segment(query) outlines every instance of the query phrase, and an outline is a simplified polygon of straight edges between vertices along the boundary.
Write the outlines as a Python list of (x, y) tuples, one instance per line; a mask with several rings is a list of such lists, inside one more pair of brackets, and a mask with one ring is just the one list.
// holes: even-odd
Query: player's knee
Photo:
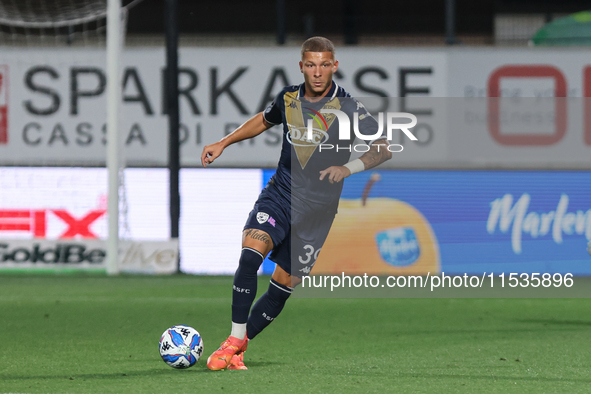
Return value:
[(241, 255), (239, 262), (239, 269), (244, 270), (251, 272), (257, 272), (264, 259), (263, 254), (256, 250), (245, 246), (242, 250)]
[(294, 288), (301, 284), (302, 280), (301, 278), (295, 276), (291, 276), (290, 274), (290, 278), (284, 283), (282, 283), (283, 285), (288, 286), (292, 288)]
[(293, 288), (301, 283), (301, 278), (293, 276), (287, 272), (278, 265), (277, 265), (273, 273), (272, 278), (275, 282), (288, 287)]

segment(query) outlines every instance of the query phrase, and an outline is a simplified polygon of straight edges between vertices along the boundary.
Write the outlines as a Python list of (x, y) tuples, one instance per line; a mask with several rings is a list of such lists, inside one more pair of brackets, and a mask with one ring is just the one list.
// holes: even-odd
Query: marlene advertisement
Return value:
[[(582, 171), (459, 171), (381, 170), (356, 174), (346, 180), (337, 217), (312, 273), (416, 274), (442, 272), (447, 274), (518, 273), (555, 273), (591, 276), (591, 259), (586, 250), (587, 241), (591, 239), (591, 173)], [(18, 265), (13, 259), (22, 260), (27, 252), (14, 253), (14, 246), (1, 246), (14, 239), (26, 241), (31, 255), (41, 256), (50, 263), (56, 259), (58, 246), (61, 257), (72, 240), (93, 240), (106, 238), (106, 170), (96, 168), (14, 168), (0, 168), (0, 268)], [(234, 274), (241, 248), (241, 230), (258, 193), (272, 174), (270, 170), (250, 169), (183, 169), (181, 173), (182, 213), (180, 247), (182, 272), (197, 274)], [(167, 240), (169, 231), (166, 169), (127, 169), (126, 174), (126, 199), (128, 210), (122, 219), (121, 233), (133, 240)], [(68, 252), (72, 259), (87, 256), (86, 265), (91, 266), (101, 259), (101, 252), (90, 246), (83, 253), (73, 245)], [(167, 259), (167, 254), (153, 256), (153, 251), (136, 249), (129, 249), (128, 257)], [(59, 245), (34, 245), (40, 238), (63, 242)], [(273, 263), (266, 259), (261, 272), (272, 273)]]
[[(364, 272), (371, 268), (380, 273), (395, 274), (437, 272), (443, 271), (447, 274), (480, 274), (484, 272), (557, 273), (579, 275), (591, 275), (591, 259), (586, 250), (587, 241), (591, 238), (591, 172), (545, 171), (379, 171), (380, 180), (373, 185), (365, 206), (361, 202), (364, 189), (372, 177), (372, 173), (360, 173), (349, 179), (345, 184), (338, 215), (323, 252), (338, 253), (339, 264), (330, 256), (320, 255), (317, 265), (318, 273)], [(346, 218), (351, 215), (357, 216), (360, 226), (354, 228)]]

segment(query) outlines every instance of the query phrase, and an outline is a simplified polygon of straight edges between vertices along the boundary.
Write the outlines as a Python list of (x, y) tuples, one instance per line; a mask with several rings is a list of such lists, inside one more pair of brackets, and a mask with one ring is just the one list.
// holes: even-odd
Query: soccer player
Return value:
[[(322, 37), (313, 37), (303, 42), (299, 66), (305, 81), (301, 85), (285, 87), (265, 111), (258, 113), (220, 141), (204, 147), (201, 158), (204, 167), (214, 162), (229, 145), (259, 135), (274, 125), (283, 124), (283, 141), (281, 155), (276, 172), (258, 198), (243, 230), (242, 251), (233, 283), (231, 334), (208, 359), (207, 365), (210, 370), (233, 369), (247, 369), (242, 359), (249, 341), (255, 337), (279, 315), (295, 286), (301, 282), (301, 277), (310, 273), (336, 214), (344, 179), (354, 173), (372, 168), (391, 158), (387, 140), (380, 136), (368, 144), (368, 150), (358, 159), (350, 161), (350, 149), (354, 136), (348, 141), (339, 140), (338, 122), (334, 114), (321, 113), (323, 109), (339, 109), (348, 114), (356, 114), (355, 124), (363, 135), (377, 135), (378, 124), (359, 102), (331, 79), (338, 66), (332, 41)], [(257, 291), (257, 272), (264, 259), (271, 252), (270, 259), (277, 264), (268, 289), (252, 307)], [(320, 125), (314, 129), (313, 139), (307, 133), (308, 118)], [(348, 143), (349, 150), (333, 148)]]

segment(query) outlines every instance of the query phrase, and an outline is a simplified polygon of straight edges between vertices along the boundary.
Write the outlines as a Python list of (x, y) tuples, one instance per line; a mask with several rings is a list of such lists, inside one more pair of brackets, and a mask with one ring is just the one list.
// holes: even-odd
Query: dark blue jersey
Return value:
[[(357, 117), (359, 131), (365, 135), (374, 135), (378, 128), (377, 122), (367, 111), (364, 106), (333, 81), (330, 89), (326, 96), (317, 102), (308, 101), (304, 96), (304, 84), (285, 87), (263, 113), (265, 120), (272, 125), (283, 124), (283, 141), (281, 154), (276, 173), (273, 178), (273, 183), (285, 199), (291, 202), (292, 209), (307, 211), (332, 207), (336, 210), (344, 182), (331, 184), (326, 177), (320, 182), (320, 172), (332, 166), (342, 166), (350, 160), (352, 148), (355, 142), (355, 134), (350, 130), (350, 139), (339, 139), (339, 121), (334, 114), (320, 113), (324, 109), (336, 109), (346, 113), (353, 128), (354, 117)], [(308, 139), (308, 120), (313, 123), (313, 139)]]

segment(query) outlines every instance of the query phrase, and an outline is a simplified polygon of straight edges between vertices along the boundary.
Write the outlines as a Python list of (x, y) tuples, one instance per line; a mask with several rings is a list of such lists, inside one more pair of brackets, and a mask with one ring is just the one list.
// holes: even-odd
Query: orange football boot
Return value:
[(240, 352), (231, 357), (231, 361), (227, 368), (229, 370), (246, 370), (248, 369), (243, 362), (244, 352)]
[(248, 340), (246, 336), (242, 339), (231, 336), (229, 336), (220, 346), (217, 350), (210, 355), (207, 361), (207, 367), (211, 370), (221, 370), (227, 368), (230, 364), (233, 357), (238, 353), (244, 352), (247, 348)]

